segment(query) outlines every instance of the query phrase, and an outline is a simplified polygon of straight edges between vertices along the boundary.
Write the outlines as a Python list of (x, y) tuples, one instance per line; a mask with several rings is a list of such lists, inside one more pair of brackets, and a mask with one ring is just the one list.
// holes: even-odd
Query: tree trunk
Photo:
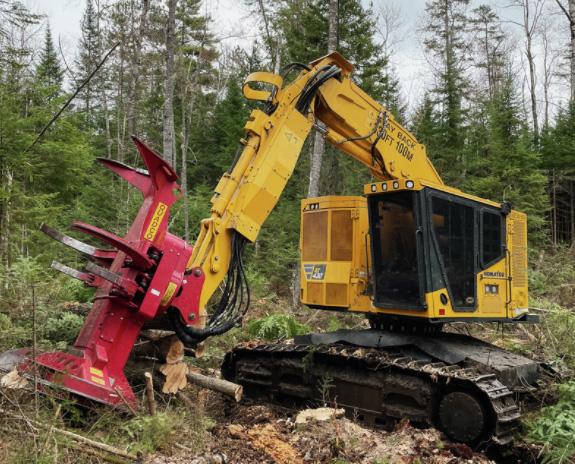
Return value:
[[(147, 17), (150, 0), (142, 0), (138, 27), (135, 28), (136, 20), (135, 4), (132, 5), (130, 32), (132, 49), (128, 49), (130, 61), (130, 77), (126, 115), (127, 131), (128, 135), (137, 134), (137, 121), (139, 114), (138, 109), (140, 98), (141, 59), (143, 46), (143, 39), (147, 23)], [(125, 132), (123, 140), (125, 140), (126, 133)]]
[[(325, 141), (323, 135), (317, 130), (314, 135), (314, 140), (311, 158), (310, 174), (308, 190), (308, 197), (315, 197), (319, 195), (320, 176), (323, 158), (325, 150)], [(329, 14), (328, 23), (329, 27), (328, 34), (328, 54), (336, 50), (337, 46), (338, 6), (338, 0), (330, 0), (329, 7)]]
[(7, 267), (9, 267), (11, 263), (10, 254), (10, 226), (11, 216), (10, 216), (12, 205), (11, 205), (13, 182), (13, 175), (11, 170), (6, 167), (0, 173), (3, 179), (1, 179), (5, 197), (0, 206), (0, 256), (2, 260), (1, 264), (3, 264)]
[(321, 169), (325, 147), (325, 141), (323, 135), (318, 130), (314, 134), (314, 138), (313, 147), (311, 155), (311, 161), (308, 191), (308, 198), (311, 198), (319, 196), (319, 185)]
[(184, 225), (184, 237), (186, 242), (189, 242), (190, 238), (189, 227), (189, 204), (187, 178), (187, 152), (189, 140), (188, 123), (188, 116), (186, 113), (186, 105), (182, 101), (182, 129), (181, 152), (181, 171), (180, 175), (181, 179), (181, 186), (183, 194)]
[(536, 90), (536, 86), (535, 67), (534, 58), (532, 52), (532, 40), (531, 35), (528, 35), (527, 44), (527, 56), (529, 67), (530, 90), (531, 104), (531, 108), (533, 123), (534, 141), (536, 145), (538, 143), (539, 135), (539, 126), (537, 110)]
[(164, 121), (163, 130), (163, 157), (173, 166), (175, 166), (175, 156), (174, 149), (175, 143), (173, 99), (174, 97), (174, 63), (175, 29), (175, 15), (177, 4), (177, 0), (168, 0), (168, 18), (166, 32), (166, 71), (164, 87), (164, 112), (163, 117)]
[(535, 6), (536, 10), (533, 15), (533, 19), (531, 21), (530, 0), (523, 0), (522, 3), (523, 10), (524, 30), (526, 38), (526, 57), (528, 62), (529, 72), (529, 85), (531, 105), (531, 111), (533, 123), (533, 139), (536, 146), (538, 144), (539, 136), (539, 126), (537, 109), (535, 64), (532, 47), (533, 34), (536, 29), (539, 15), (537, 9), (537, 5)]
[(571, 40), (570, 43), (570, 56), (571, 60), (570, 65), (570, 73), (571, 95), (571, 101), (575, 103), (575, 0), (569, 0), (569, 11), (570, 31)]
[(265, 8), (262, 0), (258, 0), (258, 4), (263, 22), (266, 35), (267, 48), (268, 48), (270, 59), (274, 65), (274, 69), (277, 68), (279, 69), (279, 46), (274, 52), (274, 41), (271, 34), (268, 20)]
[[(322, 133), (316, 131), (314, 135), (313, 147), (311, 154), (310, 172), (307, 197), (310, 198), (319, 196), (320, 177), (323, 159), (325, 151), (325, 140)], [(330, 0), (329, 4), (328, 33), (328, 53), (334, 52), (337, 48), (338, 34), (338, 0)], [(292, 280), (292, 303), (295, 308), (299, 305), (300, 294), (299, 290), (300, 286), (299, 266), (294, 272)], [(318, 125), (322, 126), (322, 123), (318, 121)]]
[(571, 247), (573, 247), (575, 243), (575, 195), (574, 180), (569, 180), (570, 188), (570, 235)]
[(105, 90), (101, 90), (101, 97), (103, 106), (105, 122), (106, 149), (107, 153), (107, 158), (110, 159), (112, 158), (112, 144), (113, 144), (110, 125), (110, 117), (107, 98)]
[(541, 32), (541, 36), (543, 44), (543, 62), (544, 80), (543, 84), (544, 88), (544, 118), (543, 127), (544, 129), (548, 128), (549, 122), (549, 105), (550, 107), (549, 91), (551, 84), (551, 80), (553, 73), (553, 58), (550, 54), (549, 28), (548, 24), (543, 24)]
[(556, 183), (555, 172), (553, 169), (552, 174), (552, 242), (555, 247), (557, 244), (557, 208), (556, 187)]
[(338, 12), (338, 0), (330, 0), (329, 7), (329, 14), (328, 47), (328, 53), (331, 53), (337, 49), (338, 39), (338, 19), (339, 21)]

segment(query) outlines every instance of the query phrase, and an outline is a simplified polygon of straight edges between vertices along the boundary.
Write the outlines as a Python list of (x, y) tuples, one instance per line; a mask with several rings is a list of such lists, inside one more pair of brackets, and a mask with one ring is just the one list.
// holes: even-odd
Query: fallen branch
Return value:
[(210, 377), (194, 372), (188, 372), (186, 376), (188, 381), (199, 386), (222, 393), (233, 398), (238, 402), (241, 400), (243, 393), (243, 386), (221, 379)]
[[(97, 457), (105, 461), (110, 462), (116, 464), (124, 464), (133, 460), (129, 459), (119, 456), (113, 455), (107, 455), (97, 450), (84, 445), (83, 444), (71, 442), (69, 445), (71, 448), (79, 450), (83, 452)], [(20, 430), (19, 432), (32, 437), (37, 437), (37, 433), (29, 430)], [(14, 430), (9, 428), (0, 426), (0, 431), (10, 435), (14, 433)]]
[(0, 413), (14, 418), (24, 420), (39, 428), (46, 430), (50, 430), (55, 433), (68, 437), (77, 442), (106, 452), (127, 459), (135, 461), (139, 458), (136, 455), (109, 445), (88, 438), (81, 435), (46, 424), (11, 412), (0, 408)]

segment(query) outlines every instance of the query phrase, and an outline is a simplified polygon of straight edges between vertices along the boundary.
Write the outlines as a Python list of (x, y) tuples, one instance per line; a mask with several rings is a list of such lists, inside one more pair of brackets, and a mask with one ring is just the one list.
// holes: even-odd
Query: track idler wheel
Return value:
[(444, 395), (439, 404), (438, 409), (438, 417), (441, 428), (451, 440), (469, 444), (474, 444), (479, 442), (484, 436), (488, 420), (484, 407), (479, 399), (471, 393), (460, 391), (453, 391)]

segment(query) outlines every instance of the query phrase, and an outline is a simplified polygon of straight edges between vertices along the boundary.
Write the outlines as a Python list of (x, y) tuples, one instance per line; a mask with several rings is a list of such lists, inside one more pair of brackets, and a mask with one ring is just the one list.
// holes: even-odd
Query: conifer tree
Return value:
[[(102, 32), (100, 29), (99, 20), (92, 0), (87, 0), (86, 5), (81, 24), (81, 37), (79, 45), (79, 53), (76, 65), (78, 73), (78, 85), (84, 81), (97, 66), (103, 53)], [(102, 71), (95, 76), (85, 86), (80, 95), (82, 101), (82, 105), (88, 120), (97, 103), (97, 95), (102, 91), (103, 76)]]
[(36, 78), (39, 84), (50, 89), (50, 93), (54, 96), (60, 93), (63, 79), (63, 73), (55, 49), (49, 24), (47, 25), (45, 34), (44, 47), (40, 56), (40, 61), (36, 70)]
[(465, 138), (465, 118), (463, 100), (467, 83), (464, 71), (464, 64), (466, 60), (467, 44), (465, 38), (467, 22), (466, 10), (469, 0), (431, 0), (426, 3), (426, 19), (424, 44), (433, 63), (437, 74), (437, 81), (433, 90), (436, 105), (439, 110), (439, 146), (442, 151), (430, 151), (431, 157), (434, 161), (439, 171), (448, 183), (457, 185), (465, 172), (463, 153)]
[(546, 177), (544, 172), (540, 153), (533, 150), (531, 142), (531, 135), (526, 122), (522, 117), (518, 95), (514, 83), (513, 70), (508, 66), (499, 82), (493, 98), (486, 105), (486, 126), (478, 130), (480, 141), (477, 155), (469, 158), (469, 174), (466, 178), (462, 188), (479, 196), (499, 202), (508, 201), (517, 209), (528, 214), (529, 220), (530, 239), (535, 243), (544, 241), (546, 230), (546, 213), (548, 209), (548, 201), (546, 191)]
[(412, 123), (412, 129), (416, 136), (419, 142), (425, 145), (428, 153), (441, 149), (441, 145), (438, 139), (439, 137), (439, 116), (436, 111), (434, 103), (429, 93), (426, 93), (421, 103), (416, 109)]
[(474, 38), (473, 42), (475, 59), (474, 63), (476, 67), (483, 71), (478, 83), (482, 82), (487, 83), (488, 97), (492, 98), (496, 90), (496, 85), (501, 79), (504, 72), (504, 61), (506, 49), (505, 44), (505, 37), (501, 25), (501, 21), (496, 12), (489, 5), (481, 5), (473, 10), (469, 21), (473, 32)]

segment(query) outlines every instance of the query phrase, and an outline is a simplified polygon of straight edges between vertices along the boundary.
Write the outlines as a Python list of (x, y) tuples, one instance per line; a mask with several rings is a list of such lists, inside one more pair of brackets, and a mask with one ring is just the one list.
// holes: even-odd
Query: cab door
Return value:
[(450, 194), (431, 190), (428, 195), (428, 204), (431, 221), (430, 228), (432, 245), (439, 257), (442, 276), (447, 288), (453, 311), (474, 312), (477, 307), (477, 266), (478, 238), (476, 222), (476, 206), (473, 202), (464, 200)]
[(417, 214), (419, 203), (417, 192), (411, 191), (398, 191), (369, 196), (370, 233), (372, 242), (372, 254), (374, 290), (373, 305), (382, 308), (424, 311), (423, 296), (424, 283), (423, 272), (420, 214)]

